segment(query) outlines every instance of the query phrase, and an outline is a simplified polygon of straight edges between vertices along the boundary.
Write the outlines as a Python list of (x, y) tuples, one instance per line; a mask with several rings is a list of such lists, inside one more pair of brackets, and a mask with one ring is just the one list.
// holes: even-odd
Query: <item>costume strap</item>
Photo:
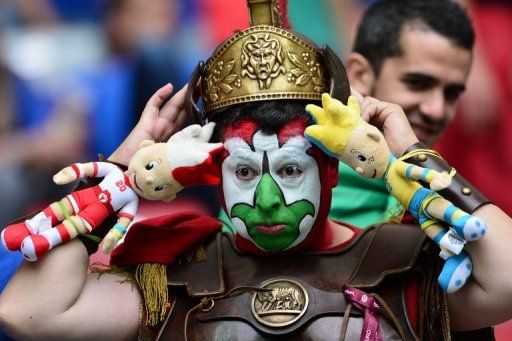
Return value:
[(399, 159), (406, 162), (414, 164), (420, 167), (427, 168), (440, 172), (448, 172), (452, 178), (452, 184), (445, 189), (438, 192), (439, 194), (463, 210), (469, 213), (474, 212), (477, 208), (493, 202), (472, 185), (459, 173), (444, 160), (439, 153), (430, 149), (422, 142), (418, 142), (409, 147), (404, 155)]

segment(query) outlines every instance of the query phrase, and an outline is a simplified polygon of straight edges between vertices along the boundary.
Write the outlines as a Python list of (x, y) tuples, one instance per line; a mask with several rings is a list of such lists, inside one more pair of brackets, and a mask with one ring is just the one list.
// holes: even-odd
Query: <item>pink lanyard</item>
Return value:
[(360, 340), (363, 341), (382, 341), (381, 329), (380, 328), (378, 316), (380, 310), (380, 306), (374, 297), (367, 294), (360, 290), (345, 285), (343, 288), (343, 292), (346, 300), (351, 302), (358, 308), (364, 312), (364, 322)]

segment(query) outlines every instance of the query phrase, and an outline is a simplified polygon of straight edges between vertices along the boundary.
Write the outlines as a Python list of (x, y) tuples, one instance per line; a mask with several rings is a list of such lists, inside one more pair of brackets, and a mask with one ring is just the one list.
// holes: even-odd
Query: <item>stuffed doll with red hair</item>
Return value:
[(214, 185), (220, 183), (220, 173), (213, 160), (213, 156), (224, 149), (222, 143), (209, 143), (215, 124), (211, 123), (204, 126), (192, 125), (175, 134), (165, 143), (156, 143), (150, 140), (141, 141), (139, 149), (131, 159), (126, 171), (111, 163), (105, 162), (92, 162), (68, 166), (56, 174), (53, 179), (56, 184), (66, 184), (83, 177), (104, 177), (98, 185), (74, 192), (57, 202), (53, 203), (30, 219), (8, 226), (2, 231), (1, 240), (4, 247), (12, 251), (21, 250), (26, 260), (34, 261), (44, 256), (51, 249), (76, 237), (80, 234), (87, 234), (100, 225), (108, 216), (117, 211), (118, 221), (104, 238), (103, 251), (109, 253), (126, 232), (137, 211), (139, 197), (149, 200), (171, 201), (182, 188), (190, 186), (204, 184)]

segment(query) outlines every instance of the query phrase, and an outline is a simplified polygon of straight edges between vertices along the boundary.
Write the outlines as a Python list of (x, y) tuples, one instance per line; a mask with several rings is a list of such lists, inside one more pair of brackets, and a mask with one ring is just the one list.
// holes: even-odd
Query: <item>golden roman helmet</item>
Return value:
[[(321, 49), (308, 39), (282, 27), (280, 0), (247, 0), (250, 16), (250, 28), (239, 31), (219, 45), (207, 62), (199, 62), (192, 74), (187, 91), (186, 108), (190, 115), (203, 124), (213, 116), (216, 110), (235, 104), (266, 100), (275, 100), (298, 99), (320, 101), (322, 93), (327, 92), (334, 98), (346, 103), (350, 93), (350, 89), (344, 66), (334, 52), (326, 45)], [(199, 81), (201, 85), (201, 94), (203, 110), (199, 109), (194, 99), (194, 91)]]

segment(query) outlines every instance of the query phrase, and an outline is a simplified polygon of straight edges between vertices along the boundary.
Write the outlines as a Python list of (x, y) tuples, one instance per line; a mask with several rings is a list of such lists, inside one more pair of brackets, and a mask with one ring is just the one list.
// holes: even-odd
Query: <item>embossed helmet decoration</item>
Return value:
[[(312, 101), (321, 100), (321, 93), (328, 92), (333, 97), (346, 103), (350, 90), (344, 66), (334, 52), (326, 45), (321, 49), (305, 37), (286, 29), (285, 10), (286, 5), (284, 1), (272, 0), (247, 0), (250, 16), (250, 27), (237, 32), (221, 44), (206, 62), (199, 62), (192, 74), (187, 92), (186, 108), (191, 116), (196, 118), (198, 122), (204, 124), (214, 115), (216, 110), (235, 104), (266, 100), (304, 99)], [(194, 91), (199, 81), (201, 82), (201, 94), (203, 109), (199, 109), (194, 100)]]

